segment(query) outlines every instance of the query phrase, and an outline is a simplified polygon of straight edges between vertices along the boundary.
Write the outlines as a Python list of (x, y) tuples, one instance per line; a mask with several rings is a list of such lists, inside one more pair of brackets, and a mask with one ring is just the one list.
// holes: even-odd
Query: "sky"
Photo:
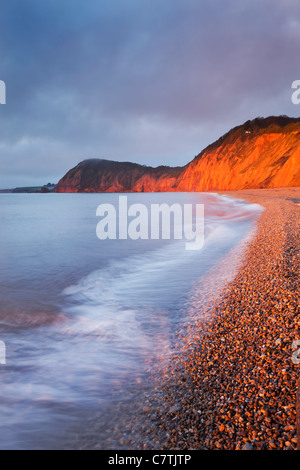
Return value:
[(300, 116), (300, 106), (291, 103), (292, 82), (300, 78), (300, 1), (295, 0), (86, 0), (2, 0), (0, 20), (0, 79), (6, 83), (6, 104), (0, 104), (0, 188), (56, 183), (68, 170), (86, 158), (103, 158), (120, 161), (129, 161), (154, 166), (162, 165), (181, 166), (189, 162), (207, 146), (232, 128), (256, 117), (275, 115)]

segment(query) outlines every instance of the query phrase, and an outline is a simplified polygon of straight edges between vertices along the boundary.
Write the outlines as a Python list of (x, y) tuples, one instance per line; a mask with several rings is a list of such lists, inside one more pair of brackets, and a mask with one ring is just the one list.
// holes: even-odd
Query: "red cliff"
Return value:
[(69, 171), (59, 182), (56, 188), (56, 192), (113, 192), (192, 191), (230, 190), (257, 188), (272, 188), (300, 186), (300, 118), (290, 118), (283, 116), (278, 117), (258, 118), (233, 129), (205, 149), (186, 166), (173, 168), (164, 166), (154, 168), (127, 162), (116, 162), (104, 160), (85, 160)]

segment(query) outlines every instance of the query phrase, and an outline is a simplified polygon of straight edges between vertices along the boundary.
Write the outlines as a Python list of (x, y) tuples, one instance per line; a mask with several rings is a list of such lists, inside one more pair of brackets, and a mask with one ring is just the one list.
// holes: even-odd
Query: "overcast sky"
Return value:
[(154, 166), (162, 164), (175, 166), (186, 164), (205, 147), (233, 127), (258, 116), (280, 115), (300, 116), (300, 105), (291, 104), (291, 83), (300, 77), (300, 0), (47, 0), (3, 0), (1, 4), (0, 27), (0, 80), (4, 80), (7, 88), (6, 105), (0, 105), (0, 188), (56, 182), (71, 168), (86, 158), (104, 158), (121, 161), (131, 161)]

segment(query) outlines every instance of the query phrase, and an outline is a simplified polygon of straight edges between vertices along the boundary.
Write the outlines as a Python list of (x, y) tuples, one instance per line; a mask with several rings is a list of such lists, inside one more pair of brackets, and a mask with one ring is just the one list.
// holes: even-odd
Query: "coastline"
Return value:
[(293, 341), (300, 340), (299, 291), (299, 248), (300, 188), (284, 188), (280, 189), (229, 191), (219, 193), (262, 205), (266, 209), (258, 218), (256, 235), (247, 245), (245, 257), (236, 276), (215, 308), (209, 320), (195, 324), (187, 339), (183, 338), (182, 351), (175, 355), (162, 376), (154, 380), (154, 394), (143, 398), (136, 408), (136, 418), (129, 427), (125, 446), (130, 449), (211, 450), (251, 450), (292, 450), (297, 448), (297, 388), (300, 375), (300, 366), (292, 361)]

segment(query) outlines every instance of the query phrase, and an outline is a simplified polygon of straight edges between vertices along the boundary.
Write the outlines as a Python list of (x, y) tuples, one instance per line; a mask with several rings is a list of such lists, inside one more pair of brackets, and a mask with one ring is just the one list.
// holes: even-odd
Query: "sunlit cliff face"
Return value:
[(181, 168), (161, 167), (155, 168), (129, 163), (112, 162), (103, 160), (87, 160), (82, 162), (66, 174), (59, 182), (56, 188), (57, 192), (107, 192), (196, 191), (231, 190), (257, 188), (268, 188), (300, 186), (300, 119), (295, 119), (284, 117), (271, 117), (266, 119), (257, 119), (246, 123), (232, 130), (204, 150), (187, 165)]

